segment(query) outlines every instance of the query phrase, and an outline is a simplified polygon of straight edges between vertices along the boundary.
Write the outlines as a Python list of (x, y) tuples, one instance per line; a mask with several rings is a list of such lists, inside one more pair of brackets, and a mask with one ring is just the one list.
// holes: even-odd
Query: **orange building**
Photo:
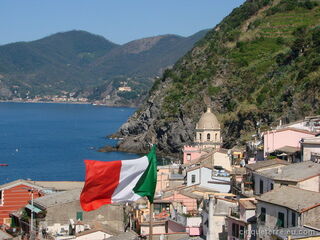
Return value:
[(44, 194), (39, 191), (41, 191), (41, 187), (32, 184), (24, 180), (17, 180), (0, 186), (0, 225), (4, 224), (10, 226), (11, 224), (11, 219), (9, 215), (10, 213), (18, 210), (26, 206), (32, 197), (31, 190), (33, 191), (33, 197), (38, 198)]

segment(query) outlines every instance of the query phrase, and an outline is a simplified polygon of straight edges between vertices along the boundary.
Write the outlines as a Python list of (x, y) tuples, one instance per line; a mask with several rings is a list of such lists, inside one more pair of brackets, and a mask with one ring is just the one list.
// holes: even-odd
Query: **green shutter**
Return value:
[(11, 228), (17, 227), (15, 222), (12, 216), (11, 218), (11, 222), (10, 227), (13, 227)]
[(76, 219), (82, 221), (83, 219), (83, 212), (77, 212), (76, 217)]
[(280, 212), (278, 212), (278, 219), (276, 225), (278, 227), (283, 228), (284, 226), (284, 214)]

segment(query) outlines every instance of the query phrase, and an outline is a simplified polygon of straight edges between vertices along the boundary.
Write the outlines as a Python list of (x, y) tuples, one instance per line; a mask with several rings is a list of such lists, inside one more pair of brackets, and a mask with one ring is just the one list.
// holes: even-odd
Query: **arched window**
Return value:
[(199, 138), (200, 142), (202, 139), (202, 135), (203, 134), (199, 133)]
[(216, 132), (215, 137), (215, 141), (218, 141), (218, 134)]
[(207, 136), (207, 141), (210, 141), (210, 133), (208, 133)]

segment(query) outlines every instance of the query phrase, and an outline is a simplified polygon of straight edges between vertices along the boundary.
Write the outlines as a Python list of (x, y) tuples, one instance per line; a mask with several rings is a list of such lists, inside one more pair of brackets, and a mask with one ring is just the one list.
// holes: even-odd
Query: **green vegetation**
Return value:
[(320, 97), (320, 26), (320, 8), (318, 3), (313, 1), (301, 1), (291, 0), (271, 1), (257, 0), (245, 2), (241, 7), (236, 9), (202, 40), (195, 48), (176, 64), (172, 70), (166, 72), (153, 91), (162, 88), (162, 83), (166, 83), (168, 87), (164, 91), (164, 99), (161, 112), (162, 119), (168, 120), (176, 119), (181, 115), (193, 114), (192, 118), (196, 120), (199, 112), (203, 111), (204, 99), (210, 99), (219, 118), (223, 122), (226, 135), (226, 145), (231, 147), (238, 139), (247, 140), (256, 129), (258, 122), (262, 122), (262, 127), (268, 126), (281, 118), (286, 121), (295, 120), (308, 115), (320, 113), (319, 101)]
[[(116, 95), (126, 101), (133, 100), (140, 101), (146, 96), (153, 83), (153, 79), (165, 68), (172, 65), (182, 56), (191, 49), (195, 42), (200, 39), (206, 34), (207, 30), (203, 30), (187, 38), (174, 35), (168, 35), (134, 41), (121, 46), (113, 43), (99, 36), (82, 31), (73, 31), (55, 34), (37, 41), (16, 43), (0, 46), (0, 74), (1, 86), (0, 99), (9, 99), (14, 97), (31, 98), (37, 95), (41, 97), (48, 95), (63, 95), (67, 92), (74, 93), (78, 96), (87, 97), (92, 100), (99, 100), (106, 95), (110, 95), (110, 91), (115, 92), (124, 80), (134, 91), (130, 93), (121, 93)], [(143, 49), (145, 45), (151, 48)], [(144, 44), (147, 40), (150, 44)]]

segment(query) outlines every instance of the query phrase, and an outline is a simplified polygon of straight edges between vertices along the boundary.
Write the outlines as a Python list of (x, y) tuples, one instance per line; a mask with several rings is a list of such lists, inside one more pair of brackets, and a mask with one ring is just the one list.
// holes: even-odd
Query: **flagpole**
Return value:
[[(153, 240), (153, 218), (154, 206), (153, 202), (150, 202), (149, 200), (150, 206), (150, 212), (149, 216), (150, 214), (149, 225), (149, 240)], [(155, 136), (152, 136), (151, 143), (151, 147), (153, 147), (153, 146), (156, 142)]]
[(153, 217), (154, 207), (153, 203), (150, 202), (150, 213), (149, 228), (149, 240), (152, 240), (153, 238)]

